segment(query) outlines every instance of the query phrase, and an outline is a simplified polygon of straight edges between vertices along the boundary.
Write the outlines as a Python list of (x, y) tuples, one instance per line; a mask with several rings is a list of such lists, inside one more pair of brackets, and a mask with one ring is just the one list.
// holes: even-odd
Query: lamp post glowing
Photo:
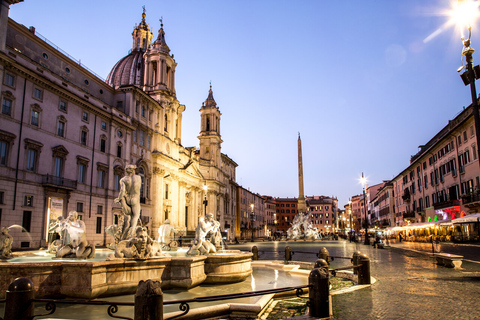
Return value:
[(251, 240), (253, 243), (254, 239), (254, 232), (255, 228), (254, 226), (255, 218), (254, 209), (254, 205), (253, 203), (249, 206), (251, 206), (251, 210), (250, 219), (251, 222), (252, 236)]
[[(471, 24), (478, 15), (478, 3), (471, 0), (459, 0), (457, 7), (453, 14), (460, 27), (462, 35), (461, 38), (463, 45), (462, 55), (465, 56), (466, 66), (461, 67), (456, 71), (460, 72), (465, 68), (465, 72), (460, 75), (465, 85), (470, 85), (470, 88), (472, 100), (472, 105), (473, 111), (477, 145), (480, 146), (480, 121), (478, 101), (476, 90), (475, 80), (480, 78), (480, 66), (473, 66), (473, 59), (472, 55), (476, 51), (470, 47), (471, 41)], [(465, 36), (463, 34), (463, 28), (466, 27), (468, 31), (468, 39), (465, 40)], [(480, 149), (478, 146), (477, 149), (477, 156), (480, 156)]]
[(207, 196), (207, 192), (208, 188), (206, 184), (203, 186), (204, 192), (204, 202), (203, 200), (204, 208), (204, 216), (206, 216), (206, 212), (208, 203)]
[(365, 212), (365, 239), (364, 243), (365, 245), (369, 245), (370, 244), (368, 236), (368, 220), (367, 216), (366, 197), (365, 189), (366, 185), (366, 179), (364, 176), (363, 171), (361, 181), (363, 189), (364, 210)]
[(352, 234), (353, 230), (353, 225), (352, 208), (352, 202), (349, 198), (349, 210), (350, 226), (350, 231)]

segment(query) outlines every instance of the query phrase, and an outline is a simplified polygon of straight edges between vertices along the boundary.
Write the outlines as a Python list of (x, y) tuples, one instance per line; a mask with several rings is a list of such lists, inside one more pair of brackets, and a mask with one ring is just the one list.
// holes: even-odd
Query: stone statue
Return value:
[[(62, 246), (66, 244), (65, 242), (65, 238), (68, 237), (68, 234), (65, 227), (66, 225), (66, 221), (63, 216), (59, 216), (56, 220), (50, 220), (50, 226), (48, 231), (51, 241), (49, 241), (48, 246), (47, 252), (50, 253), (56, 254), (57, 250)], [(58, 234), (58, 239), (57, 237)]]
[(142, 181), (141, 177), (135, 174), (136, 165), (128, 165), (125, 170), (126, 174), (120, 181), (120, 191), (118, 196), (114, 201), (114, 203), (120, 203), (122, 207), (122, 211), (124, 215), (124, 219), (121, 231), (121, 240), (123, 240), (134, 237), (135, 235), (137, 224), (140, 217), (141, 210), (140, 199), (140, 193)]
[(171, 242), (170, 238), (172, 231), (174, 234), (178, 233), (174, 226), (170, 224), (170, 220), (166, 219), (163, 225), (160, 226), (158, 230), (159, 237), (158, 238), (158, 242), (162, 247), (163, 250), (165, 250), (169, 251), (177, 248), (176, 242), (174, 243)]
[(82, 220), (78, 219), (78, 215), (76, 211), (70, 211), (67, 219), (60, 219), (61, 224), (59, 226), (59, 234), (63, 234), (61, 246), (56, 249), (56, 258), (69, 258), (73, 257), (85, 259), (89, 259), (95, 257), (95, 246), (87, 243), (86, 236), (86, 229), (85, 224)]
[(295, 240), (304, 239), (315, 240), (320, 238), (320, 236), (317, 228), (313, 226), (313, 225), (308, 214), (300, 213), (297, 214), (292, 222), (291, 227), (287, 231), (287, 235), (288, 239)]
[(107, 260), (111, 260), (124, 258), (137, 259), (144, 260), (149, 258), (163, 256), (162, 251), (159, 243), (155, 241), (150, 237), (148, 236), (146, 227), (137, 226), (135, 233), (135, 237), (127, 240), (123, 240), (119, 242), (115, 250), (115, 253), (109, 256)]
[(186, 254), (194, 256), (203, 254), (216, 253), (216, 248), (214, 244), (208, 240), (206, 240), (206, 237), (209, 232), (216, 233), (219, 229), (219, 222), (214, 220), (212, 213), (207, 213), (205, 218), (201, 217), (198, 225), (196, 231), (195, 238), (192, 245)]
[(8, 230), (9, 231), (8, 227), (3, 227), (0, 231), (0, 244), (1, 258), (5, 259), (13, 257), (12, 256), (12, 252), (11, 250), (13, 241), (13, 237), (9, 234)]

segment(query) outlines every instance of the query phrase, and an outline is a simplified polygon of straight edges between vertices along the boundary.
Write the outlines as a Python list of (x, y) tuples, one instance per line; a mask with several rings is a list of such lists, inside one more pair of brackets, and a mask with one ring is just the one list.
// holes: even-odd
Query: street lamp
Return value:
[[(456, 71), (461, 72), (465, 67), (466, 71), (460, 75), (465, 85), (470, 85), (475, 128), (477, 146), (480, 146), (480, 121), (478, 101), (476, 91), (475, 80), (480, 78), (480, 65), (473, 67), (473, 59), (472, 55), (476, 51), (470, 47), (471, 41), (471, 22), (478, 14), (478, 4), (470, 0), (459, 0), (457, 8), (454, 12), (458, 23), (467, 28), (468, 32), (468, 39), (465, 40), (465, 38), (461, 29), (462, 34), (461, 38), (463, 45), (462, 55), (465, 56), (466, 66), (461, 67)], [(480, 147), (477, 147), (478, 156), (480, 156)]]
[(349, 198), (349, 210), (350, 226), (350, 230), (353, 235), (353, 225), (352, 208), (352, 202)]
[(203, 186), (204, 192), (204, 202), (203, 200), (204, 208), (204, 215), (206, 218), (206, 212), (208, 203), (207, 196), (207, 192), (208, 188), (206, 184)]
[(370, 244), (368, 236), (368, 221), (367, 216), (366, 197), (365, 189), (366, 185), (366, 179), (364, 176), (363, 171), (361, 181), (363, 188), (363, 198), (364, 202), (365, 220), (365, 239), (364, 243), (365, 245), (369, 245)]
[(251, 240), (253, 243), (254, 239), (254, 230), (255, 230), (254, 226), (255, 218), (254, 209), (254, 205), (253, 203), (249, 206), (251, 206), (251, 211), (250, 218), (252, 233), (252, 238)]

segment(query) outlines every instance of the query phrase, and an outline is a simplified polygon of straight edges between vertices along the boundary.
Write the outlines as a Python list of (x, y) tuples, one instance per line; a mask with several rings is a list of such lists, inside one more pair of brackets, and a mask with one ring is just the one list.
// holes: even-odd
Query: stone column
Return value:
[(152, 184), (151, 193), (152, 191), (152, 201), (153, 205), (152, 216), (152, 233), (155, 239), (157, 238), (157, 231), (161, 224), (163, 224), (163, 211), (164, 213), (163, 204), (163, 197), (162, 193), (163, 187), (163, 178), (165, 171), (159, 167), (154, 167), (153, 171)]
[(186, 201), (185, 200), (186, 187), (187, 183), (183, 181), (179, 181), (178, 183), (179, 187), (178, 208), (178, 222), (177, 226), (182, 230), (185, 226), (185, 205)]

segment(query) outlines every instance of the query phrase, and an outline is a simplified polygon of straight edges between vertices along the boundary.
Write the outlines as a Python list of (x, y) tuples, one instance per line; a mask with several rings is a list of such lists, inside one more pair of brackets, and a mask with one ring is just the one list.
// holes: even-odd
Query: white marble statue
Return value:
[(196, 230), (195, 238), (192, 245), (186, 254), (189, 255), (194, 256), (203, 254), (216, 253), (216, 246), (206, 239), (207, 234), (211, 232), (216, 234), (219, 230), (220, 222), (213, 220), (213, 213), (208, 213), (205, 218), (201, 217)]
[(160, 243), (162, 247), (162, 249), (167, 250), (173, 249), (170, 247), (177, 247), (175, 246), (171, 246), (171, 234), (174, 233), (174, 234), (178, 233), (174, 226), (170, 224), (170, 220), (166, 219), (163, 225), (160, 226), (158, 230), (159, 237), (158, 238), (158, 243)]
[(69, 258), (73, 257), (80, 258), (93, 258), (95, 255), (95, 246), (88, 244), (86, 237), (86, 229), (85, 224), (82, 220), (78, 219), (78, 215), (76, 211), (70, 211), (67, 219), (59, 220), (59, 233), (64, 235), (62, 241), (61, 245), (56, 249), (56, 258)]
[(129, 239), (120, 241), (116, 247), (115, 253), (110, 255), (106, 260), (112, 260), (124, 258), (143, 260), (151, 258), (163, 256), (161, 248), (159, 243), (150, 238), (147, 233), (147, 229), (145, 227), (137, 226), (135, 232), (135, 237)]
[(309, 215), (304, 213), (297, 214), (292, 222), (291, 227), (287, 231), (287, 238), (292, 240), (307, 239), (312, 240), (319, 239), (320, 237), (319, 233), (317, 228), (313, 226)]

